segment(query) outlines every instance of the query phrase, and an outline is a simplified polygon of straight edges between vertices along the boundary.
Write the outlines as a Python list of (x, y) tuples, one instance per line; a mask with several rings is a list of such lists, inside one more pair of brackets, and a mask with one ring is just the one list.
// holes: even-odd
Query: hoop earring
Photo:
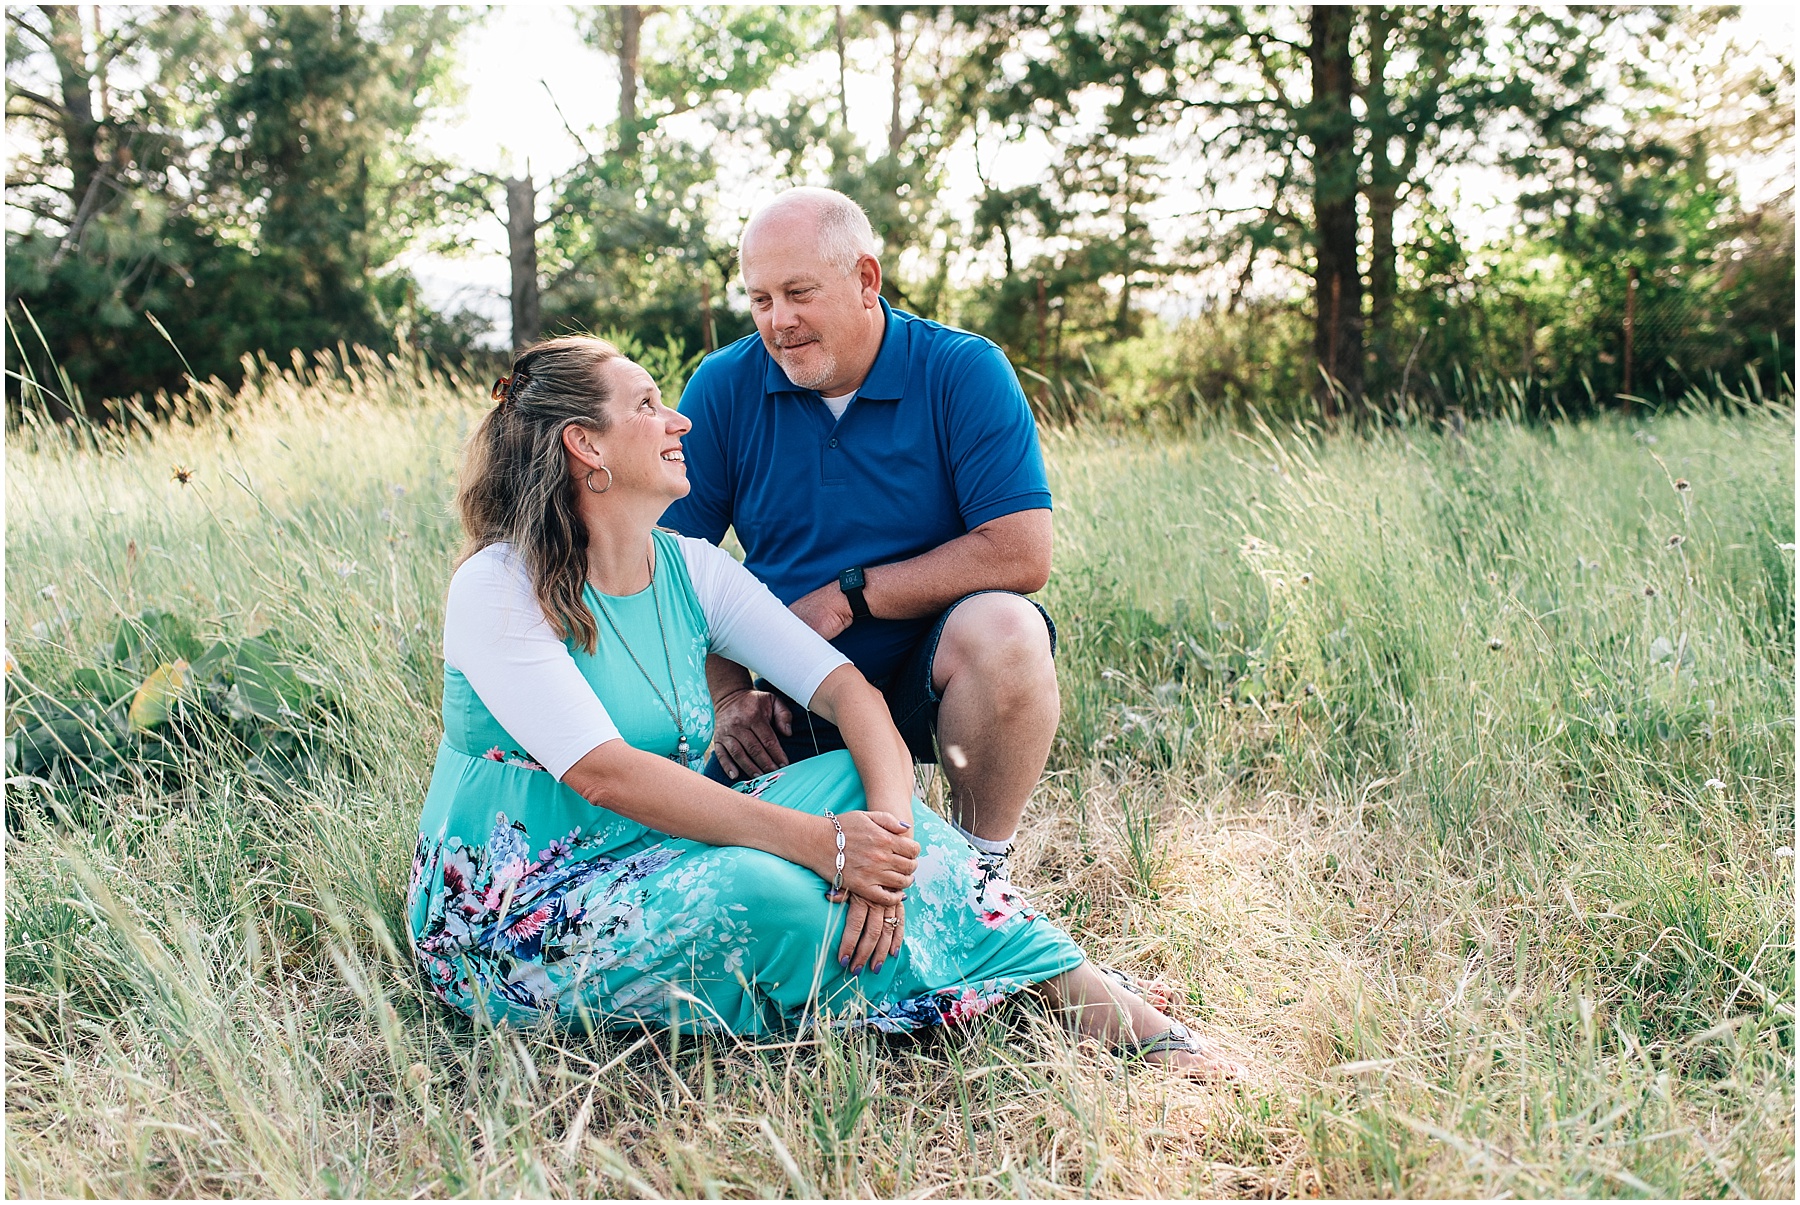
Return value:
[[(591, 492), (597, 494), (603, 494), (611, 489), (613, 484), (613, 476), (607, 466), (602, 464), (596, 469), (590, 469), (584, 478), (584, 485)], [(595, 489), (592, 483), (593, 474), (597, 471), (606, 473), (607, 479), (606, 487), (599, 489)]]

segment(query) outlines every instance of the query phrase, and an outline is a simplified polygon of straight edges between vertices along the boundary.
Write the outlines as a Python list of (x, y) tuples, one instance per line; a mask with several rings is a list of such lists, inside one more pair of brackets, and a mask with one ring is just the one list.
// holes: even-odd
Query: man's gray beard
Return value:
[(786, 356), (780, 357), (781, 366), (791, 382), (800, 388), (817, 390), (824, 384), (834, 379), (837, 373), (837, 361), (835, 355), (826, 354), (820, 366), (815, 371), (804, 376), (796, 375), (795, 369), (790, 367)]

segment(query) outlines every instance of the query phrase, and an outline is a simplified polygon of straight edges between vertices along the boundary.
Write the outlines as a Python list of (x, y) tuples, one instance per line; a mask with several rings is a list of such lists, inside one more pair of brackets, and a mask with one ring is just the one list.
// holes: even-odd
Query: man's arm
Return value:
[[(1052, 511), (1039, 507), (1000, 516), (911, 559), (865, 568), (864, 600), (874, 618), (903, 619), (937, 614), (961, 597), (979, 590), (996, 589), (1028, 594), (1043, 588), (1049, 577), (1053, 539)], [(797, 599), (789, 608), (823, 637), (831, 640), (847, 628), (853, 618), (848, 601), (834, 580)]]
[[(919, 556), (885, 565), (866, 567), (864, 597), (873, 617), (904, 618), (937, 614), (964, 595), (983, 588), (1033, 593), (1047, 582), (1051, 563), (1052, 511), (1040, 507), (1000, 516)], [(771, 693), (753, 690), (749, 671), (723, 657), (708, 655), (706, 673), (716, 713), (715, 756), (732, 779), (768, 772), (788, 764), (776, 733), (792, 735), (792, 717), (787, 707)], [(834, 580), (797, 600), (789, 609), (829, 640), (848, 627), (853, 617), (847, 599)]]

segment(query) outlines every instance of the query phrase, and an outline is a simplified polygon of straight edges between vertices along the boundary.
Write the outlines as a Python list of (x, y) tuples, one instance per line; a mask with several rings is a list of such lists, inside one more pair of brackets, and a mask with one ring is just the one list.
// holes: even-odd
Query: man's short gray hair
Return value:
[(796, 187), (781, 193), (752, 216), (745, 226), (739, 242), (740, 272), (744, 245), (758, 224), (769, 217), (791, 210), (809, 210), (815, 217), (819, 250), (825, 261), (846, 276), (853, 274), (862, 255), (878, 258), (880, 248), (867, 214), (855, 200), (836, 190), (817, 187)]

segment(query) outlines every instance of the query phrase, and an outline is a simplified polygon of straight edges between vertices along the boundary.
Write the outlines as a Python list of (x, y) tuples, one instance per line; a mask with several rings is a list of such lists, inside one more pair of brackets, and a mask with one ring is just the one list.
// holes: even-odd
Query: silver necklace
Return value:
[(673, 707), (624, 637), (620, 628), (611, 615), (601, 591), (596, 586), (595, 595), (603, 617), (666, 711), (677, 730), (678, 742), (676, 752), (668, 758), (686, 767), (690, 762), (690, 744), (678, 711), (681, 705), (672, 667), (672, 662), (655, 579), (655, 563), (653, 553), (648, 559), (650, 578), (650, 590), (657, 617), (658, 627), (674, 702)]

